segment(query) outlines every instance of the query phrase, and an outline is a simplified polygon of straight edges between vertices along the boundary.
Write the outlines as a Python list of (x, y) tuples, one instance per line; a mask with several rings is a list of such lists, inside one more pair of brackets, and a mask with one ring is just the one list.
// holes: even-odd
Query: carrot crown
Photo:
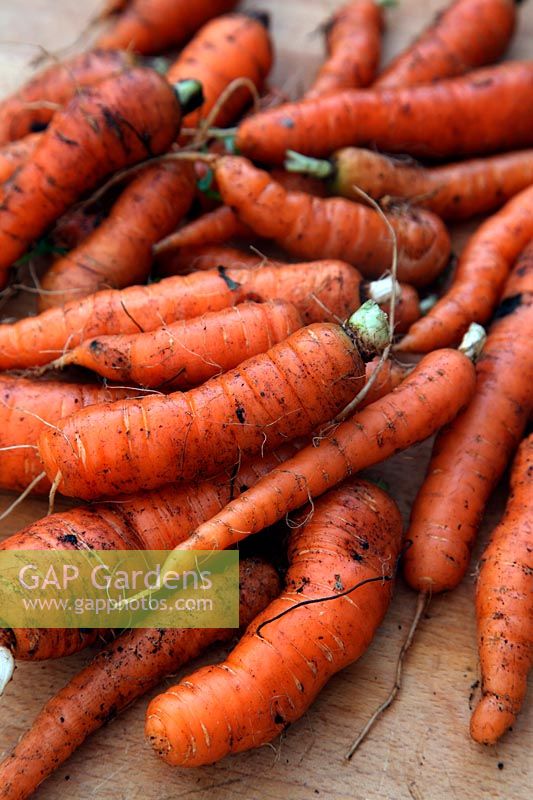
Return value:
[(182, 113), (185, 115), (195, 110), (201, 106), (205, 100), (201, 83), (197, 80), (193, 79), (188, 79), (177, 82), (173, 87), (181, 107)]
[(485, 344), (487, 337), (485, 329), (477, 323), (471, 323), (460, 344), (458, 349), (462, 352), (475, 363), (479, 357)]
[(374, 300), (367, 300), (356, 312), (351, 315), (344, 325), (345, 330), (354, 340), (362, 357), (367, 361), (381, 353), (390, 342), (390, 335), (387, 315)]
[(292, 150), (287, 150), (284, 165), (286, 171), (302, 174), (306, 174), (321, 179), (331, 178), (335, 170), (334, 165), (329, 160), (313, 158), (302, 154)]

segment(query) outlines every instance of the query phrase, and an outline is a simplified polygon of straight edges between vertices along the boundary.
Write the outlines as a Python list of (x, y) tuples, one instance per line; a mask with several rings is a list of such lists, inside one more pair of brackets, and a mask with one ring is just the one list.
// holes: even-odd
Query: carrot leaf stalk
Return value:
[(184, 116), (200, 107), (204, 102), (203, 88), (200, 82), (194, 79), (188, 79), (179, 81), (173, 85), (177, 96)]
[(367, 291), (368, 298), (376, 303), (381, 304), (388, 302), (391, 298), (393, 293), (393, 285), (394, 287), (394, 291), (397, 298), (401, 295), (401, 286), (398, 282), (394, 280), (392, 276), (388, 276), (384, 278), (376, 281), (372, 281), (368, 284)]
[(462, 352), (475, 363), (482, 351), (486, 341), (487, 337), (485, 329), (477, 323), (471, 323), (460, 344), (458, 349)]
[(389, 328), (387, 315), (374, 300), (370, 299), (361, 305), (359, 309), (350, 316), (345, 324), (351, 336), (355, 339), (359, 353), (367, 360), (382, 352), (389, 343)]
[(286, 158), (284, 162), (285, 171), (309, 175), (321, 179), (331, 178), (334, 172), (334, 166), (329, 160), (319, 159), (304, 155), (296, 151), (290, 149), (286, 151)]

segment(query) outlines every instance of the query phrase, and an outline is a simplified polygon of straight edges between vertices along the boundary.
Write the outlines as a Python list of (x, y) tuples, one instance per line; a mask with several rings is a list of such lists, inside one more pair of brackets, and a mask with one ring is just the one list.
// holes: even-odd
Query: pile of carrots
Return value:
[[(292, 516), (288, 537), (283, 588), (274, 565), (254, 555), (241, 561), (241, 639), (223, 662), (199, 669), (148, 704), (145, 735), (157, 754), (171, 765), (194, 768), (269, 742), (304, 714), (329, 678), (365, 653), (387, 610), (398, 570), (426, 608), (432, 594), (454, 590), (465, 576), (486, 504), (511, 464), (508, 506), (481, 559), (475, 599), (482, 684), (469, 732), (476, 743), (493, 744), (511, 728), (524, 702), (528, 671), (533, 663), (533, 437), (528, 435), (533, 401), (533, 61), (499, 63), (511, 41), (520, 14), (513, 0), (455, 0), (407, 49), (379, 71), (388, 12), (381, 0), (347, 0), (324, 26), (326, 56), (304, 95), (288, 103), (267, 81), (275, 57), (267, 13), (238, 11), (236, 0), (110, 0), (90, 28), (99, 32), (91, 50), (52, 63), (0, 104), (0, 281), (8, 317), (10, 297), (28, 289), (36, 297), (37, 313), (0, 323), (0, 487), (16, 493), (1, 520), (31, 493), (49, 495), (51, 513), (2, 541), (0, 549), (224, 550)], [(124, 631), (44, 706), (34, 724), (0, 766), (0, 800), (26, 799), (97, 728), (215, 642), (231, 640), (233, 630), (153, 629)], [(96, 630), (1, 629), (0, 634), (0, 691), (9, 692), (16, 660), (47, 660), (78, 652), (106, 634)], [(398, 508), (389, 493), (356, 473), (435, 435), (431, 459), (405, 531)], [(447, 223), (472, 219), (472, 232), (455, 265)], [(56, 493), (87, 503), (53, 514)]]

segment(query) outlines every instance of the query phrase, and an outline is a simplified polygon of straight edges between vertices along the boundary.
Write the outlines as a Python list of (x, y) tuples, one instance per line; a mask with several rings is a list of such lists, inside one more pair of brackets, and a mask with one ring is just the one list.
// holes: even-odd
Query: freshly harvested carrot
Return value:
[(32, 154), (40, 139), (40, 134), (29, 134), (23, 138), (9, 143), (0, 148), (0, 183), (4, 183), (14, 174), (17, 169), (25, 163)]
[(458, 585), (467, 570), (471, 551), (488, 498), (499, 480), (523, 434), (533, 403), (531, 388), (533, 377), (533, 359), (531, 353), (531, 341), (533, 334), (533, 246), (529, 246), (517, 263), (510, 283), (477, 364), (476, 392), (469, 406), (452, 424), (437, 437), (426, 477), (413, 506), (408, 537), (414, 542), (405, 555), (404, 574), (410, 586), (420, 591), (434, 593), (451, 589)]
[[(341, 198), (316, 198), (301, 192), (288, 192), (265, 171), (256, 168), (247, 159), (233, 156), (224, 156), (216, 160), (215, 172), (219, 189), (225, 203), (233, 208), (241, 219), (259, 235), (273, 239), (290, 254), (300, 257), (342, 258), (356, 265), (367, 278), (378, 278), (390, 267), (393, 253), (393, 245), (388, 227), (376, 210)], [(444, 224), (430, 212), (412, 209), (400, 214), (393, 213), (389, 215), (390, 222), (396, 233), (398, 244), (398, 278), (414, 285), (429, 284), (445, 268), (450, 252), (450, 240)]]
[(533, 184), (514, 197), (498, 212), (483, 223), (471, 237), (460, 258), (451, 287), (426, 316), (415, 323), (398, 347), (405, 352), (427, 352), (432, 349), (457, 343), (471, 322), (485, 323), (489, 320), (500, 298), (506, 279), (515, 260), (533, 236)]
[(377, 357), (366, 364), (366, 383), (368, 383), (378, 368), (379, 367), (378, 373), (370, 389), (358, 406), (359, 410), (373, 403), (393, 391), (411, 373), (414, 368), (414, 364), (406, 364), (399, 361), (394, 358), (389, 358), (381, 365), (381, 358)]
[(174, 46), (180, 45), (185, 41), (210, 19), (230, 11), (236, 5), (236, 0), (196, 0), (192, 3), (188, 0), (129, 0), (124, 10), (112, 23), (109, 30), (97, 39), (97, 46), (106, 49), (126, 49), (145, 54), (157, 54)]
[(48, 235), (56, 247), (71, 250), (76, 248), (91, 234), (99, 227), (109, 214), (110, 210), (107, 206), (90, 207), (83, 204), (74, 206), (60, 217)]
[(324, 261), (305, 264), (287, 264), (252, 270), (223, 268), (174, 277), (146, 286), (129, 287), (123, 290), (106, 290), (58, 308), (51, 309), (35, 317), (27, 317), (15, 323), (0, 325), (0, 370), (44, 365), (86, 340), (105, 334), (124, 334), (150, 331), (180, 319), (186, 319), (251, 300), (285, 299), (297, 306), (305, 323), (346, 318), (352, 310), (360, 305), (362, 277), (356, 269), (341, 261)]
[(351, 145), (372, 146), (382, 151), (408, 154), (421, 157), (456, 157), (518, 149), (533, 146), (533, 62), (510, 62), (497, 66), (478, 70), (462, 77), (441, 81), (432, 85), (394, 89), (345, 90), (316, 98), (285, 104), (249, 117), (240, 124), (235, 143), (241, 154), (260, 162), (282, 164), (288, 149), (318, 157), (328, 156), (337, 149)]
[(41, 287), (44, 291), (39, 298), (39, 311), (79, 299), (105, 288), (120, 288), (144, 282), (149, 275), (153, 260), (152, 249), (155, 242), (172, 231), (191, 206), (194, 195), (194, 180), (191, 165), (184, 162), (169, 161), (146, 169), (125, 188), (106, 219), (75, 249), (56, 261), (41, 280)]
[(279, 183), (288, 191), (296, 191), (305, 192), (314, 196), (321, 197), (327, 196), (328, 192), (327, 187), (322, 180), (308, 175), (288, 171), (280, 167), (275, 167), (270, 170), (270, 174), (275, 181)]
[(284, 441), (307, 435), (344, 408), (364, 385), (365, 371), (362, 353), (371, 357), (387, 344), (386, 317), (371, 300), (349, 318), (345, 326), (328, 323), (317, 323), (301, 329), (263, 353), (247, 360), (234, 369), (186, 393), (178, 392), (167, 395), (149, 395), (143, 399), (101, 405), (75, 413), (41, 435), (39, 442), (39, 453), (47, 475), (63, 494), (88, 499), (155, 488), (170, 482), (208, 477), (248, 456), (274, 449)]
[(305, 97), (314, 97), (347, 88), (366, 87), (373, 82), (379, 65), (381, 50), (381, 38), (384, 26), (381, 4), (372, 0), (353, 0), (338, 9), (325, 26), (328, 57), (319, 70), (311, 87), (306, 93)]
[(154, 254), (159, 257), (163, 257), (179, 248), (224, 243), (233, 238), (244, 238), (250, 240), (255, 239), (255, 234), (246, 224), (242, 222), (231, 208), (225, 204), (211, 211), (206, 213), (181, 228), (160, 241), (154, 247)]
[(199, 98), (199, 85), (192, 81), (175, 89), (152, 69), (136, 68), (122, 73), (81, 94), (55, 115), (53, 121), (43, 135), (31, 158), (5, 186), (0, 211), (0, 270), (6, 283), (9, 267), (78, 197), (116, 170), (165, 151), (175, 138), (180, 126), (182, 107), (178, 94), (182, 97), (186, 110), (188, 101), (194, 106)]
[(85, 367), (102, 376), (128, 385), (132, 383), (142, 386), (187, 389), (199, 385), (212, 377), (228, 371), (252, 356), (265, 352), (275, 344), (283, 340), (304, 325), (296, 306), (281, 300), (264, 303), (244, 303), (192, 319), (176, 322), (152, 332), (113, 336), (105, 336), (85, 341), (53, 364), (59, 367), (73, 364)]
[(396, 88), (431, 83), (442, 79), (461, 75), (479, 67), (498, 61), (507, 48), (514, 32), (516, 21), (516, 4), (514, 0), (456, 0), (448, 8), (438, 14), (434, 22), (413, 43), (390, 63), (373, 84), (374, 88)]
[[(155, 686), (166, 676), (198, 656), (212, 643), (230, 640), (235, 634), (235, 629), (135, 629), (126, 631), (105, 648), (63, 688), (45, 704), (31, 727), (18, 742), (14, 750), (0, 765), (0, 800), (24, 800), (80, 746), (87, 737), (119, 714), (135, 700)], [(240, 623), (247, 626), (279, 592), (279, 580), (273, 566), (257, 559), (246, 559), (240, 562)]]
[[(260, 93), (272, 65), (272, 46), (268, 31), (268, 16), (260, 14), (234, 13), (215, 18), (202, 27), (188, 45), (183, 49), (178, 58), (170, 67), (166, 77), (172, 83), (193, 77), (201, 83), (204, 95), (204, 102), (200, 109), (185, 117), (184, 126), (194, 128), (209, 114), (226, 88), (236, 79), (244, 78), (251, 82)], [(250, 88), (244, 86), (229, 95), (212, 121), (214, 125), (224, 127), (234, 122), (252, 98)]]
[(479, 652), (482, 680), (482, 697), (471, 718), (470, 731), (472, 738), (479, 743), (494, 744), (514, 723), (526, 696), (528, 672), (533, 664), (533, 581), (531, 567), (531, 551), (533, 508), (533, 434), (521, 444), (513, 464), (510, 484), (511, 492), (503, 519), (493, 532), (490, 541), (481, 558), (476, 590), (476, 610)]
[(393, 577), (402, 539), (402, 519), (396, 503), (381, 489), (365, 481), (353, 479), (317, 501), (310, 521), (292, 530), (289, 541), (289, 566), (282, 595), (271, 603), (253, 622), (238, 645), (222, 663), (202, 668), (152, 700), (147, 710), (145, 734), (155, 750), (169, 765), (193, 767), (215, 762), (228, 755), (264, 745), (273, 739), (304, 714), (328, 680), (336, 673), (358, 659), (366, 651), (390, 604)]
[(451, 420), (471, 400), (475, 385), (475, 371), (471, 361), (458, 350), (439, 350), (427, 355), (394, 391), (365, 408), (284, 463), (283, 469), (274, 469), (252, 488), (230, 503), (210, 521), (200, 526), (191, 537), (180, 545), (180, 549), (223, 549), (283, 518), (286, 514), (327, 491), (350, 475), (387, 458), (391, 455), (425, 439)]
[(425, 167), (411, 160), (393, 158), (373, 151), (360, 148), (345, 148), (336, 152), (329, 161), (314, 159), (291, 152), (286, 162), (289, 168), (327, 178), (332, 193), (361, 201), (361, 195), (356, 189), (361, 189), (376, 200), (403, 198), (410, 200), (415, 204), (431, 210), (446, 220), (461, 220), (495, 210), (516, 194), (533, 183), (533, 150), (525, 150), (434, 167)]
[(116, 51), (103, 51), (98, 49), (77, 55), (63, 62), (55, 63), (32, 78), (12, 95), (0, 101), (0, 144), (23, 138), (29, 134), (44, 130), (56, 112), (58, 106), (62, 106), (71, 101), (80, 90), (93, 86), (132, 67), (134, 62), (132, 55), (126, 52)]
[[(172, 235), (161, 242), (161, 248), (157, 244), (154, 249), (156, 253), (155, 262), (155, 267), (157, 274), (165, 277), (173, 275), (183, 275), (198, 271), (212, 270), (221, 267), (228, 269), (255, 269), (263, 264), (276, 264), (280, 262), (264, 257), (251, 250), (243, 250), (224, 244), (220, 245), (214, 244), (180, 247), (175, 247), (169, 243)], [(175, 235), (179, 236), (180, 231)]]
[[(135, 390), (109, 388), (92, 384), (78, 384), (53, 381), (40, 381), (1, 375), (0, 380), (0, 488), (12, 490), (23, 490), (43, 472), (37, 452), (37, 441), (42, 430), (78, 409), (98, 403), (107, 402), (135, 395)], [(42, 493), (49, 493), (50, 482), (43, 478), (31, 491)]]

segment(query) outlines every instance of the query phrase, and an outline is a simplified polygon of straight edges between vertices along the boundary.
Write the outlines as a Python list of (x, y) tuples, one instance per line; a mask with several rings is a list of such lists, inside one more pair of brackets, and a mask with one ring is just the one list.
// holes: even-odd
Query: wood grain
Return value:
[[(492, 750), (477, 746), (468, 739), (469, 699), (478, 676), (473, 609), (473, 578), (471, 573), (456, 593), (433, 600), (406, 664), (404, 685), (396, 704), (384, 717), (349, 764), (343, 761), (344, 751), (376, 705), (384, 699), (391, 684), (397, 655), (417, 598), (400, 583), (397, 588), (393, 606), (372, 647), (360, 661), (332, 680), (307, 715), (273, 745), (194, 772), (175, 771), (159, 762), (142, 741), (145, 698), (96, 735), (37, 792), (39, 800), (73, 799), (78, 800), (230, 800), (334, 798), (340, 800), (525, 800), (531, 796), (533, 764), (529, 751), (533, 742), (533, 704), (530, 699), (513, 732)], [(0, 0), (0, 94), (12, 89), (28, 72), (27, 62), (37, 50), (24, 42), (37, 42), (52, 50), (72, 43), (99, 4), (93, 0)], [(263, 0), (259, 5), (270, 11), (277, 55), (273, 83), (293, 96), (310, 81), (321, 54), (321, 37), (316, 30), (337, 4), (334, 0)], [(32, 720), (43, 702), (92, 656), (90, 651), (62, 661), (20, 665), (0, 707), (0, 755), (5, 755)], [(406, 518), (430, 454), (427, 443), (397, 457), (368, 474), (386, 479)], [(387, 11), (386, 58), (405, 45), (443, 4), (440, 0), (401, 0), (396, 8)], [(530, 2), (520, 9), (521, 22), (510, 56), (533, 57), (533, 7)], [(47, 512), (45, 501), (33, 500), (24, 503), (0, 528), (1, 538)], [(473, 573), (482, 543), (500, 515), (505, 496), (504, 484), (491, 502), (472, 566)], [(461, 247), (467, 229), (462, 228), (454, 236), (456, 251)], [(3, 315), (18, 313), (21, 301), (16, 306), (3, 308)], [(5, 506), (13, 498), (0, 494), (0, 503)], [(212, 652), (204, 663), (222, 654)]]

